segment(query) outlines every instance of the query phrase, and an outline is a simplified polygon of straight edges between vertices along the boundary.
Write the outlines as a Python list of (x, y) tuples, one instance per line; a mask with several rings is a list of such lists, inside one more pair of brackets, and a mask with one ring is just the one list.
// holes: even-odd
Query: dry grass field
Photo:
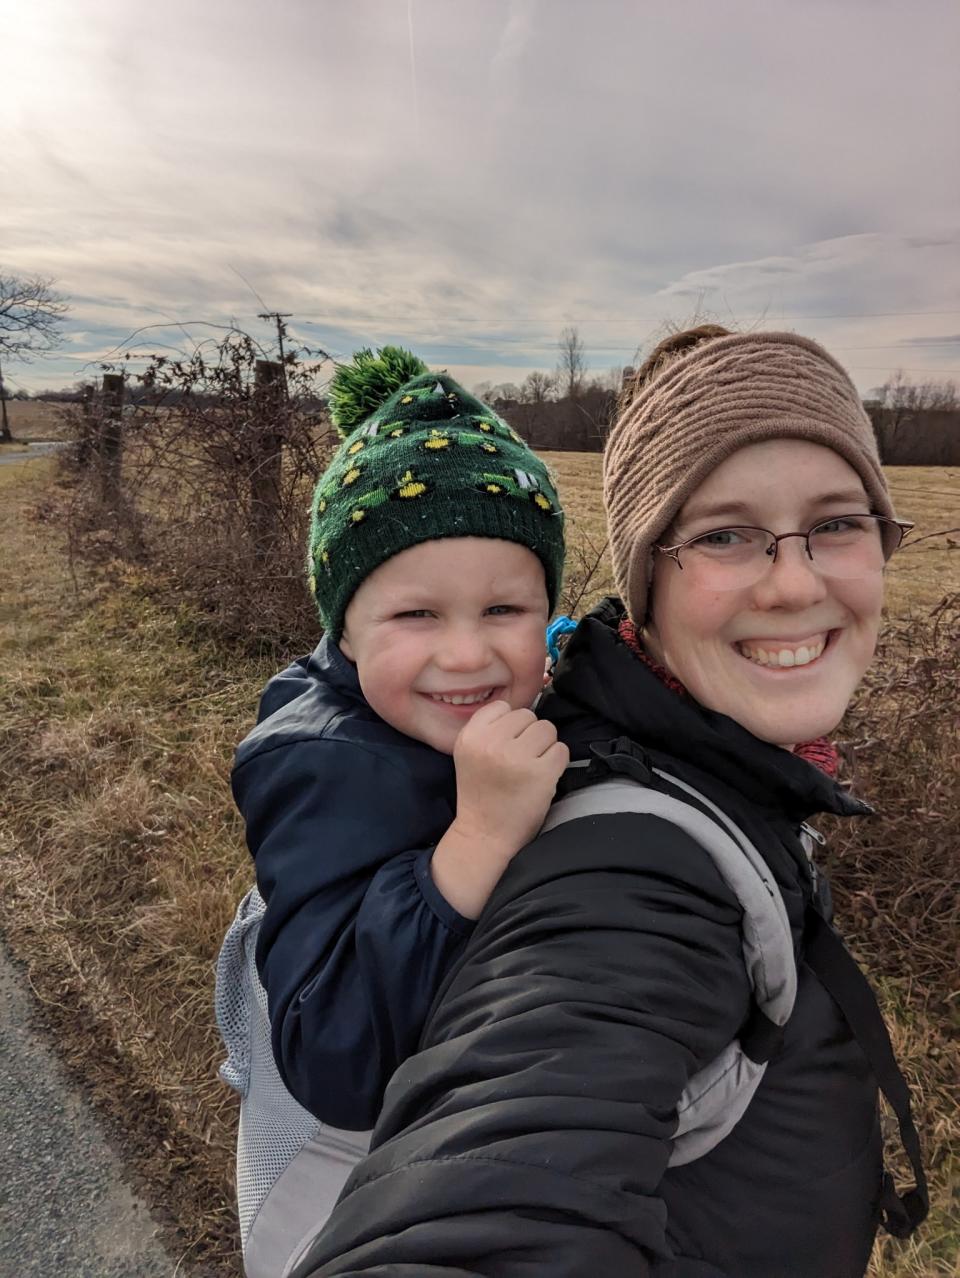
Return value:
[(8, 401), (7, 407), (8, 419), (11, 432), (17, 442), (27, 442), (35, 440), (56, 440), (66, 438), (61, 405), (49, 403), (29, 401)]
[[(70, 559), (62, 526), (67, 499), (49, 459), (0, 467), (0, 767), (6, 783), (0, 800), (0, 879), (7, 904), (3, 932), (29, 969), (66, 1058), (81, 1075), (125, 1146), (129, 1163), (148, 1191), (183, 1256), (182, 1274), (239, 1274), (229, 1185), (236, 1106), (215, 1076), (220, 1050), (211, 1015), (213, 961), (224, 929), (252, 876), (227, 785), (232, 748), (252, 723), (259, 690), (277, 662), (227, 650), (186, 606), (174, 606), (143, 573), (109, 557)], [(960, 1277), (960, 1138), (955, 1089), (960, 1064), (955, 1003), (932, 1002), (907, 973), (887, 975), (866, 930), (863, 954), (876, 957), (880, 984), (908, 1070), (920, 1087), (924, 1124), (934, 1163), (935, 1209), (920, 1242), (878, 1250), (872, 1278)], [(890, 625), (922, 617), (947, 593), (960, 590), (960, 536), (931, 535), (960, 525), (960, 469), (902, 469), (889, 473), (900, 512), (918, 522), (916, 549), (906, 549), (890, 570)], [(573, 531), (571, 584), (600, 556), (604, 542), (596, 454), (552, 454)], [(610, 587), (603, 558), (584, 592), (581, 607)], [(936, 797), (922, 800), (929, 824), (939, 817)], [(848, 899), (872, 887), (855, 880)]]

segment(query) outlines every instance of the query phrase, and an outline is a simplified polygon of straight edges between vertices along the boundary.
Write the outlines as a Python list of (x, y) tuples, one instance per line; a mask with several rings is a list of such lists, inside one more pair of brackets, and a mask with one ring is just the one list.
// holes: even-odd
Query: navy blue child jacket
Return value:
[(376, 715), (363, 698), (354, 667), (326, 637), (310, 657), (299, 660), (269, 682), (260, 702), (257, 725), (238, 747), (232, 778), (233, 794), (246, 823), (247, 838), (265, 908), (255, 960), (268, 997), (274, 1055), (283, 1080), (294, 1097), (320, 1120), (343, 1129), (364, 1130), (376, 1122), (387, 1082), (399, 1063), (414, 1051), (438, 986), (473, 928), (438, 892), (429, 873), (433, 848), (454, 817), (456, 792), (453, 759), (394, 730)]

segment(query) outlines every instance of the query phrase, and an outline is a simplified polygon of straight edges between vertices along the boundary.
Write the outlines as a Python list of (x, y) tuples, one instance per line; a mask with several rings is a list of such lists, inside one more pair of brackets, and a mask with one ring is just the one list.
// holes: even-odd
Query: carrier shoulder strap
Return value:
[(573, 819), (627, 812), (645, 813), (668, 821), (686, 832), (708, 853), (721, 878), (742, 906), (741, 939), (745, 968), (753, 991), (754, 1011), (747, 1025), (716, 1059), (708, 1064), (689, 1081), (678, 1106), (679, 1119), (669, 1165), (681, 1165), (704, 1155), (724, 1138), (742, 1117), (760, 1082), (770, 1057), (777, 1051), (796, 998), (797, 972), (791, 930), (780, 891), (761, 855), (740, 828), (708, 798), (679, 778), (653, 768), (660, 782), (682, 793), (684, 797), (650, 788), (639, 779), (629, 779), (630, 768), (619, 769), (628, 775), (585, 784), (558, 800), (551, 808), (543, 828), (544, 832)]
[(879, 1086), (896, 1116), (902, 1143), (910, 1162), (917, 1183), (900, 1195), (888, 1170), (884, 1170), (880, 1205), (885, 1229), (896, 1238), (906, 1238), (925, 1220), (929, 1207), (929, 1197), (919, 1138), (912, 1116), (909, 1089), (896, 1061), (886, 1025), (869, 982), (835, 930), (819, 912), (812, 907), (807, 910), (804, 953), (806, 962), (837, 1005), (867, 1058)]

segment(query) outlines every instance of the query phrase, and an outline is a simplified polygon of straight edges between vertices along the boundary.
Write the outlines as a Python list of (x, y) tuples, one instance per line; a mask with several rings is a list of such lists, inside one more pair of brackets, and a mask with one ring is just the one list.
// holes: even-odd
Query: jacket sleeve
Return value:
[(702, 849), (674, 826), (653, 817), (617, 814), (572, 822), (543, 835), (518, 856), (502, 880), (435, 1004), (419, 1053), (400, 1067), (388, 1090), (372, 1153), (355, 1170), (334, 1213), (295, 1271), (295, 1278), (421, 1275), (425, 1278), (519, 1278), (533, 1272), (566, 1278), (597, 1272), (643, 1276), (660, 1260), (672, 1278), (724, 1278), (711, 1263), (677, 1256), (658, 1188), (670, 1154), (679, 1098), (689, 1078), (731, 1041), (749, 1013), (750, 993), (741, 951), (739, 906)]
[(351, 742), (318, 738), (281, 745), (250, 757), (233, 771), (234, 795), (247, 824), (247, 836), (266, 909), (257, 941), (257, 966), (268, 997), (274, 1055), (282, 1078), (294, 1097), (322, 1121), (343, 1129), (362, 1130), (374, 1126), (387, 1082), (400, 1061), (415, 1050), (435, 991), (473, 926), (449, 906), (434, 885), (429, 871), (433, 845), (453, 816), (438, 787), (417, 786), (402, 766)]

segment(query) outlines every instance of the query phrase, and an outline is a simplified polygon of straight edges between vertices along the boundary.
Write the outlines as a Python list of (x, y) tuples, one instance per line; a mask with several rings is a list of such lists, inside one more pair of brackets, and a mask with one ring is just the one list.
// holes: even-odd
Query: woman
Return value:
[[(873, 654), (881, 615), (884, 566), (909, 526), (896, 521), (868, 419), (846, 374), (817, 344), (789, 333), (734, 334), (707, 326), (662, 342), (629, 386), (604, 457), (604, 494), (615, 577), (623, 602), (609, 600), (582, 622), (566, 647), (542, 706), (578, 763), (624, 772), (656, 791), (690, 793), (753, 843), (780, 892), (796, 960), (796, 993), (785, 1029), (767, 1040), (765, 1070), (744, 1112), (722, 1139), (690, 1161), (677, 1160), (678, 1108), (697, 1074), (759, 1023), (742, 940), (751, 923), (740, 900), (697, 839), (665, 817), (623, 809), (548, 826), (508, 869), (435, 1006), (419, 1052), (394, 1075), (370, 1156), (357, 1168), (326, 1230), (309, 1247), (295, 1275), (583, 1275), (605, 1266), (610, 1278), (861, 1278), (882, 1216), (893, 1232), (907, 1233), (925, 1213), (925, 1188), (902, 1082), (868, 986), (830, 927), (828, 887), (808, 855), (807, 819), (823, 811), (851, 817), (872, 811), (835, 782), (836, 753), (828, 742)], [(919, 1186), (899, 1200), (884, 1172), (877, 1108), (877, 1079), (894, 1098)]]

